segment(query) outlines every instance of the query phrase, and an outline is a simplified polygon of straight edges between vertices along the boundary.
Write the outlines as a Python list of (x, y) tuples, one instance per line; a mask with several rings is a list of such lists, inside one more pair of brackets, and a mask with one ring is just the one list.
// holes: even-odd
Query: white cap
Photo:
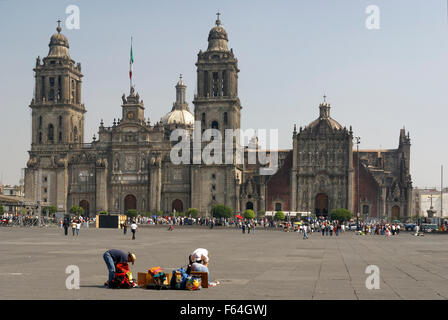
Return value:
[(209, 261), (209, 254), (207, 249), (199, 248), (195, 250), (194, 251), (191, 256), (191, 260), (194, 261), (201, 261), (203, 256), (204, 258), (204, 262), (208, 263)]

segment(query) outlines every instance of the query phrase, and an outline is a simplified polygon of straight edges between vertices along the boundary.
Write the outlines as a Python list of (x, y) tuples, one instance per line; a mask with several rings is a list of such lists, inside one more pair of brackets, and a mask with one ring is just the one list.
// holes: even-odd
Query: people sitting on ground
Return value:
[(108, 288), (112, 287), (110, 285), (115, 276), (116, 269), (116, 265), (119, 263), (127, 263), (131, 262), (133, 265), (136, 259), (136, 255), (134, 253), (130, 252), (126, 253), (123, 251), (116, 249), (110, 249), (103, 254), (103, 258), (105, 262), (109, 272), (108, 279), (109, 280), (105, 282), (105, 286), (110, 287)]
[(189, 264), (187, 268), (187, 274), (191, 274), (192, 271), (199, 272), (207, 272), (208, 276), (208, 285), (211, 286), (215, 286), (220, 284), (219, 281), (211, 282), (210, 279), (210, 274), (208, 266), (209, 262), (209, 253), (207, 249), (201, 248), (196, 248), (189, 256)]

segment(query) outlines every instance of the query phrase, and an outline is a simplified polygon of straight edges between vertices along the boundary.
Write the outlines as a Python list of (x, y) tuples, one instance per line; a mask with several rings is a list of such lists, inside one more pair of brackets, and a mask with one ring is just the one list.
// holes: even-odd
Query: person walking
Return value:
[(131, 231), (133, 235), (132, 236), (132, 240), (135, 240), (135, 234), (137, 230), (137, 227), (138, 229), (136, 222), (134, 221), (136, 220), (132, 221), (131, 227)]
[(308, 234), (307, 230), (309, 228), (305, 225), (303, 228), (303, 239), (308, 239)]
[(127, 232), (127, 226), (128, 228), (127, 221), (124, 221), (123, 226), (123, 232), (125, 236)]
[(72, 220), (71, 229), (72, 227), (72, 235), (75, 236), (76, 225), (76, 221), (74, 220)]
[(69, 219), (65, 218), (63, 223), (64, 233), (66, 237), (68, 234), (68, 230), (70, 222)]
[(81, 227), (81, 222), (79, 219), (76, 223), (76, 235), (79, 236), (79, 232)]

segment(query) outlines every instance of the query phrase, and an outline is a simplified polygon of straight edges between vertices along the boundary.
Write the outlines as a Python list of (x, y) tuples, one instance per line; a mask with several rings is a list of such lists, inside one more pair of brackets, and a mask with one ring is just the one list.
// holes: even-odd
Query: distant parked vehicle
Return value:
[(4, 217), (6, 218), (1, 218), (0, 221), (0, 225), (7, 226), (9, 224), (9, 220), (11, 219)]
[(434, 224), (423, 224), (422, 227), (422, 231), (425, 232), (438, 232), (438, 225)]
[(414, 223), (407, 223), (409, 224), (405, 224), (405, 230), (408, 231), (414, 231), (416, 227), (416, 224)]

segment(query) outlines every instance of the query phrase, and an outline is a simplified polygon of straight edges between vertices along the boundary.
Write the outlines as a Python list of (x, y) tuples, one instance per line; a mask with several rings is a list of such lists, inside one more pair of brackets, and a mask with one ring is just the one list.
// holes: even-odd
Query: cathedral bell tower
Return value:
[(59, 144), (84, 143), (84, 114), (86, 110), (84, 106), (81, 102), (81, 80), (83, 76), (81, 72), (81, 65), (72, 60), (69, 54), (69, 44), (67, 39), (61, 32), (60, 21), (58, 21), (57, 33), (53, 34), (50, 40), (48, 55), (41, 60), (39, 56), (36, 60), (36, 65), (34, 69), (35, 75), (35, 83), (34, 96), (29, 107), (32, 109), (32, 150), (39, 149), (41, 145), (46, 147)]
[(218, 12), (218, 17), (216, 21), (216, 25), (210, 30), (208, 38), (208, 49), (204, 52), (200, 51), (198, 54), (197, 67), (197, 91), (193, 102), (195, 106), (194, 114), (195, 116), (195, 121), (200, 121), (202, 130), (212, 128), (219, 129), (223, 135), (225, 129), (240, 129), (240, 114), (241, 108), (240, 101), (238, 97), (238, 71), (237, 60), (234, 55), (232, 49), (228, 50), (228, 38), (227, 33), (221, 25)]
[[(235, 130), (240, 129), (240, 116), (242, 108), (238, 96), (238, 62), (234, 55), (233, 50), (228, 48), (228, 38), (226, 30), (222, 27), (218, 12), (216, 24), (209, 32), (207, 51), (198, 53), (197, 68), (197, 91), (194, 97), (194, 117), (195, 121), (194, 134), (194, 141), (202, 134), (202, 142), (201, 146), (202, 158), (197, 156), (197, 151), (193, 154), (192, 179), (192, 207), (198, 208), (203, 216), (210, 214), (212, 207), (217, 204), (224, 204), (229, 206), (234, 210), (239, 211), (239, 195), (242, 173), (242, 167), (239, 163), (242, 159), (239, 136), (232, 130), (232, 150), (226, 150), (226, 135), (229, 129)], [(208, 129), (217, 129), (222, 136), (222, 143), (215, 144), (216, 132), (215, 130), (210, 137), (203, 132)]]

